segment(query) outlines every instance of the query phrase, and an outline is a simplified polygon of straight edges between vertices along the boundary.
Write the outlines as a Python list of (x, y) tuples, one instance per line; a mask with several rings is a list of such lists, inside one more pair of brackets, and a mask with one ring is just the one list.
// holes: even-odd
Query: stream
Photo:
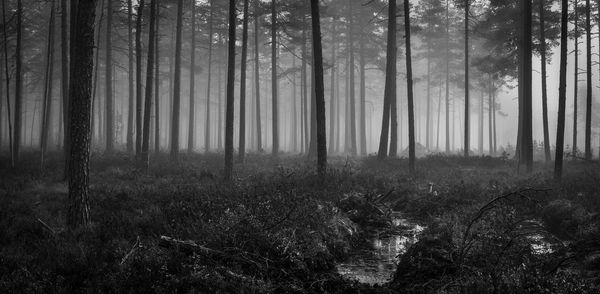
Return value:
[(363, 283), (373, 285), (381, 285), (390, 281), (394, 275), (397, 265), (398, 260), (397, 256), (404, 254), (411, 245), (417, 243), (420, 233), (426, 228), (403, 217), (400, 213), (394, 212), (392, 216), (393, 227), (391, 233), (381, 232), (375, 232), (374, 236), (370, 239), (371, 248), (356, 250), (345, 262), (339, 263), (336, 266), (338, 273), (347, 278)]

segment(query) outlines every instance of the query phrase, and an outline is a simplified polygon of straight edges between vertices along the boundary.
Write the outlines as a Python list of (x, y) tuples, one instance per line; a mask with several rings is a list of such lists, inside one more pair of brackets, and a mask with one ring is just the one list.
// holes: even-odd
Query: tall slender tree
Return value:
[(183, 0), (177, 0), (177, 14), (176, 29), (175, 52), (174, 77), (173, 94), (173, 104), (171, 128), (171, 146), (170, 155), (172, 160), (178, 160), (179, 150), (179, 138), (180, 116), (181, 83), (181, 62), (182, 40), (182, 30), (183, 8)]
[(410, 5), (409, 0), (404, 0), (404, 8), (405, 30), (406, 61), (407, 79), (408, 110), (409, 143), (409, 170), (414, 173), (415, 167), (415, 139), (414, 124), (413, 87), (412, 70), (411, 41), (410, 18)]
[(272, 141), (273, 139), (272, 151), (273, 155), (277, 155), (279, 151), (278, 116), (278, 88), (277, 65), (277, 30), (278, 24), (277, 17), (276, 0), (271, 0), (271, 57), (272, 101)]
[(150, 16), (149, 35), (147, 60), (146, 75), (145, 100), (144, 105), (143, 128), (143, 138), (141, 156), (142, 163), (147, 170), (149, 167), (149, 156), (150, 134), (150, 127), (152, 104), (153, 92), (154, 66), (155, 59), (154, 56), (155, 45), (154, 47), (156, 31), (155, 21), (157, 17), (156, 11), (157, 1), (155, 0), (151, 0), (150, 5)]
[[(546, 45), (547, 47), (546, 38), (545, 15), (545, 0), (539, 0), (539, 15), (540, 37), (541, 46), (540, 47), (541, 70), (542, 98), (542, 116), (544, 139), (544, 149), (546, 163), (551, 161), (551, 155), (549, 133), (547, 99), (548, 101), (547, 86), (547, 68)], [(491, 110), (491, 104), (490, 107)]]
[(160, 4), (157, 0), (156, 7), (156, 14), (155, 45), (154, 43), (155, 49), (155, 89), (154, 93), (155, 103), (154, 102), (155, 118), (154, 128), (155, 133), (154, 137), (155, 139), (154, 144), (155, 144), (154, 148), (156, 153), (160, 152), (160, 113), (160, 57), (159, 48), (160, 26)]
[(586, 88), (586, 106), (585, 129), (585, 157), (588, 161), (592, 159), (591, 142), (591, 137), (592, 105), (592, 63), (591, 40), (591, 19), (590, 15), (591, 9), (590, 0), (586, 0), (586, 7), (585, 11), (586, 17), (586, 28), (585, 26), (586, 34), (586, 75), (587, 79)]
[(519, 158), (521, 163), (525, 163), (528, 172), (532, 172), (533, 160), (532, 116), (532, 89), (531, 85), (532, 77), (532, 66), (531, 62), (532, 48), (532, 43), (531, 39), (532, 33), (532, 7), (530, 1), (521, 1), (521, 20), (522, 18), (519, 52), (519, 118), (521, 126), (520, 135), (520, 154)]
[(16, 65), (15, 74), (16, 83), (15, 88), (15, 111), (14, 134), (13, 149), (15, 162), (19, 162), (22, 128), (22, 112), (23, 100), (22, 102), (23, 91), (22, 48), (22, 21), (23, 13), (22, 0), (18, 0), (17, 3), (17, 12), (16, 10), (17, 26), (15, 60)]
[(195, 78), (195, 61), (196, 39), (196, 0), (191, 0), (191, 14), (192, 14), (190, 26), (191, 30), (191, 41), (190, 64), (190, 79), (189, 102), (189, 112), (188, 135), (188, 144), (187, 148), (189, 153), (193, 152), (195, 144)]
[(469, 113), (470, 109), (469, 104), (469, 87), (470, 89), (469, 80), (469, 53), (470, 49), (469, 40), (469, 24), (470, 4), (470, 0), (465, 0), (465, 8), (464, 27), (465, 33), (464, 37), (465, 62), (464, 66), (465, 68), (464, 72), (465, 76), (464, 86), (465, 94), (465, 107), (464, 114), (465, 118), (464, 123), (464, 156), (467, 157), (469, 156), (470, 144), (470, 126)]
[(106, 86), (105, 91), (106, 99), (105, 104), (106, 108), (105, 112), (106, 116), (106, 152), (110, 153), (114, 151), (114, 124), (113, 95), (113, 80), (112, 73), (113, 75), (112, 42), (112, 31), (113, 27), (112, 23), (113, 13), (113, 5), (111, 0), (107, 0), (107, 12), (106, 35), (106, 39), (105, 80)]
[(327, 164), (326, 128), (324, 88), (323, 67), (323, 60), (321, 40), (319, 1), (317, 0), (311, 0), (311, 11), (313, 43), (314, 66), (316, 103), (317, 129), (317, 145), (318, 173), (323, 174), (326, 172)]
[(134, 115), (135, 87), (134, 83), (135, 79), (134, 58), (134, 45), (132, 28), (133, 24), (133, 7), (132, 0), (127, 0), (127, 26), (128, 48), (128, 99), (127, 132), (126, 138), (127, 150), (128, 153), (134, 153)]
[(211, 104), (210, 106), (211, 98), (211, 89), (212, 67), (213, 45), (213, 31), (214, 9), (214, 4), (213, 0), (210, 0), (209, 2), (210, 10), (209, 16), (208, 47), (208, 66), (207, 73), (206, 106), (205, 136), (205, 152), (210, 151), (211, 139)]
[(259, 27), (260, 23), (259, 14), (259, 0), (254, 0), (254, 49), (254, 60), (255, 58), (254, 67), (255, 98), (256, 113), (255, 116), (256, 121), (257, 143), (257, 150), (262, 153), (262, 133), (261, 122), (260, 87), (260, 73), (259, 44)]
[(352, 4), (353, 0), (349, 0), (348, 5), (348, 29), (347, 34), (348, 38), (349, 70), (349, 104), (350, 118), (349, 116), (350, 124), (350, 155), (357, 155), (356, 129), (356, 118), (355, 83), (355, 64), (354, 41), (354, 13)]
[(229, 0), (229, 14), (228, 63), (227, 75), (226, 94), (226, 115), (225, 138), (225, 177), (227, 180), (231, 180), (233, 173), (233, 147), (234, 125), (234, 94), (235, 72), (235, 60), (236, 26), (236, 0)]
[(243, 5), (243, 13), (242, 46), (241, 65), (240, 88), (240, 118), (239, 141), (239, 158), (240, 162), (244, 162), (245, 153), (246, 137), (246, 77), (248, 42), (248, 33), (249, 11), (249, 0), (244, 0)]
[[(10, 91), (10, 75), (9, 71), (8, 42), (7, 26), (3, 24), (4, 48), (4, 67), (5, 71), (6, 91), (7, 113), (8, 126), (8, 130), (11, 168), (15, 168), (15, 162), (13, 138), (13, 127), (11, 114)], [(7, 23), (6, 12), (6, 2), (2, 0), (2, 9), (3, 23), (6, 24)]]
[(559, 106), (557, 122), (556, 149), (554, 175), (555, 179), (559, 179), (562, 177), (563, 161), (564, 138), (565, 122), (566, 86), (567, 63), (568, 21), (568, 0), (561, 0), (561, 36), (559, 82)]
[(379, 145), (378, 154), (378, 159), (382, 160), (386, 158), (388, 149), (390, 121), (390, 111), (392, 98), (391, 97), (396, 95), (396, 58), (397, 54), (396, 35), (397, 28), (396, 25), (396, 0), (389, 0), (388, 9), (387, 40), (386, 74), (385, 80), (383, 113), (382, 124), (382, 128)]
[(51, 8), (48, 35), (48, 40), (46, 56), (45, 85), (43, 107), (43, 111), (41, 141), (41, 148), (40, 156), (41, 154), (40, 166), (43, 167), (44, 163), (45, 155), (47, 151), (48, 140), (49, 138), (52, 107), (53, 75), (54, 40), (55, 14), (55, 1), (51, 1)]
[(90, 223), (89, 200), (89, 173), (91, 96), (93, 67), (94, 33), (95, 13), (97, 0), (71, 0), (78, 2), (76, 6), (77, 10), (72, 14), (77, 17), (74, 20), (72, 46), (72, 62), (78, 65), (71, 67), (70, 99), (70, 137), (71, 145), (70, 150), (68, 196), (66, 220), (67, 226), (72, 229), (82, 226), (86, 226)]
[(62, 118), (63, 122), (62, 126), (63, 136), (63, 146), (65, 167), (63, 176), (66, 180), (69, 174), (68, 170), (69, 164), (68, 162), (70, 154), (69, 148), (70, 148), (69, 139), (69, 115), (68, 117), (70, 103), (69, 100), (69, 72), (70, 68), (69, 51), (68, 20), (69, 15), (68, 11), (67, 0), (61, 0), (61, 80), (62, 112)]
[(578, 13), (579, 9), (579, 0), (574, 0), (574, 36), (574, 84), (573, 89), (574, 93), (573, 100), (573, 133), (572, 156), (575, 157), (578, 152), (577, 148), (578, 110), (578, 95), (579, 73), (579, 65), (578, 61), (579, 57), (579, 17)]
[(136, 28), (135, 40), (136, 54), (136, 125), (135, 138), (136, 146), (135, 150), (137, 159), (141, 156), (142, 138), (142, 78), (142, 57), (143, 55), (141, 39), (142, 35), (142, 31), (143, 13), (144, 8), (145, 0), (139, 0), (138, 5), (137, 11)]

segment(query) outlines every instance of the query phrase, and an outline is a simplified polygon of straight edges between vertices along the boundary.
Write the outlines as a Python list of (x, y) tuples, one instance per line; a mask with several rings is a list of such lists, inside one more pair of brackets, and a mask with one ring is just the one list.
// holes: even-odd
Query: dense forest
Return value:
[(600, 1), (504, 0), (3, 0), (0, 38), (0, 288), (10, 293), (174, 293), (600, 293), (600, 37)]

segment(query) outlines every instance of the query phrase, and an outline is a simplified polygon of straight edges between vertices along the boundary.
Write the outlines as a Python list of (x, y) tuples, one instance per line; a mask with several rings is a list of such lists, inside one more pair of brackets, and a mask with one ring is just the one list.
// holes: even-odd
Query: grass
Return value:
[[(373, 158), (330, 158), (330, 171), (323, 177), (316, 174), (315, 163), (295, 155), (283, 155), (276, 159), (260, 154), (248, 154), (245, 164), (236, 166), (234, 182), (222, 182), (222, 155), (183, 154), (179, 163), (171, 163), (166, 155), (155, 156), (147, 173), (135, 169), (131, 158), (125, 154), (93, 155), (90, 183), (92, 227), (73, 232), (62, 230), (67, 189), (61, 181), (61, 159), (52, 153), (44, 170), (40, 170), (36, 154), (24, 154), (19, 170), (0, 167), (0, 288), (10, 292), (47, 293), (81, 292), (169, 293), (174, 292), (269, 293), (273, 292), (294, 293), (327, 292), (331, 293), (460, 292), (596, 292), (600, 283), (594, 275), (600, 267), (597, 255), (600, 203), (600, 169), (596, 164), (568, 163), (564, 181), (553, 182), (551, 169), (539, 163), (532, 175), (517, 172), (514, 162), (504, 158), (476, 157), (468, 159), (438, 155), (419, 160), (417, 173), (409, 176), (406, 159), (394, 159), (380, 162)], [(399, 260), (400, 266), (394, 282), (381, 287), (372, 287), (345, 280), (335, 273), (335, 262), (346, 257), (350, 248), (365, 245), (360, 235), (370, 229), (355, 215), (350, 218), (357, 205), (369, 204), (384, 194), (386, 204), (428, 226), (421, 239)], [(515, 224), (524, 219), (541, 221), (542, 227), (535, 230), (550, 234), (566, 244), (552, 254), (536, 255), (531, 252), (528, 239), (520, 235), (527, 229)], [(158, 246), (162, 235), (182, 240), (190, 240), (224, 254), (214, 255)], [(532, 188), (525, 196), (506, 197), (474, 221), (483, 206), (495, 197), (527, 187)], [(363, 197), (365, 201), (348, 204), (348, 194)], [(568, 261), (554, 269), (554, 263), (567, 257)], [(468, 224), (473, 221), (472, 228), (466, 233)], [(485, 261), (493, 257), (493, 266)], [(438, 256), (426, 260), (422, 256)]]

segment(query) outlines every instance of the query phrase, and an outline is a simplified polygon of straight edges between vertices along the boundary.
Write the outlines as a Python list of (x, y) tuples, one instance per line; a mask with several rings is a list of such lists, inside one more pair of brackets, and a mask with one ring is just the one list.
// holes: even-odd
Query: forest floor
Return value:
[[(90, 182), (91, 227), (72, 232), (63, 228), (67, 189), (62, 180), (62, 164), (57, 154), (51, 155), (42, 171), (35, 152), (23, 155), (21, 167), (15, 170), (0, 165), (0, 288), (7, 292), (48, 293), (97, 292), (122, 293), (452, 293), (598, 293), (600, 289), (600, 169), (599, 163), (567, 162), (563, 181), (552, 180), (552, 167), (537, 162), (534, 173), (519, 172), (515, 162), (504, 158), (431, 156), (417, 161), (417, 172), (410, 176), (405, 159), (390, 159), (380, 163), (373, 157), (359, 159), (331, 157), (327, 176), (316, 175), (314, 163), (301, 156), (281, 155), (277, 160), (267, 155), (249, 154), (244, 165), (237, 164), (234, 182), (227, 183), (222, 181), (222, 154), (182, 155), (179, 163), (170, 163), (166, 154), (154, 157), (149, 172), (136, 169), (133, 159), (126, 154), (93, 155)], [(392, 222), (393, 213), (399, 213), (426, 228), (398, 260), (398, 268), (390, 282), (380, 285), (361, 284), (337, 273), (336, 264), (348, 259), (354, 249), (373, 247), (369, 239), (373, 231), (396, 232), (406, 229)]]

